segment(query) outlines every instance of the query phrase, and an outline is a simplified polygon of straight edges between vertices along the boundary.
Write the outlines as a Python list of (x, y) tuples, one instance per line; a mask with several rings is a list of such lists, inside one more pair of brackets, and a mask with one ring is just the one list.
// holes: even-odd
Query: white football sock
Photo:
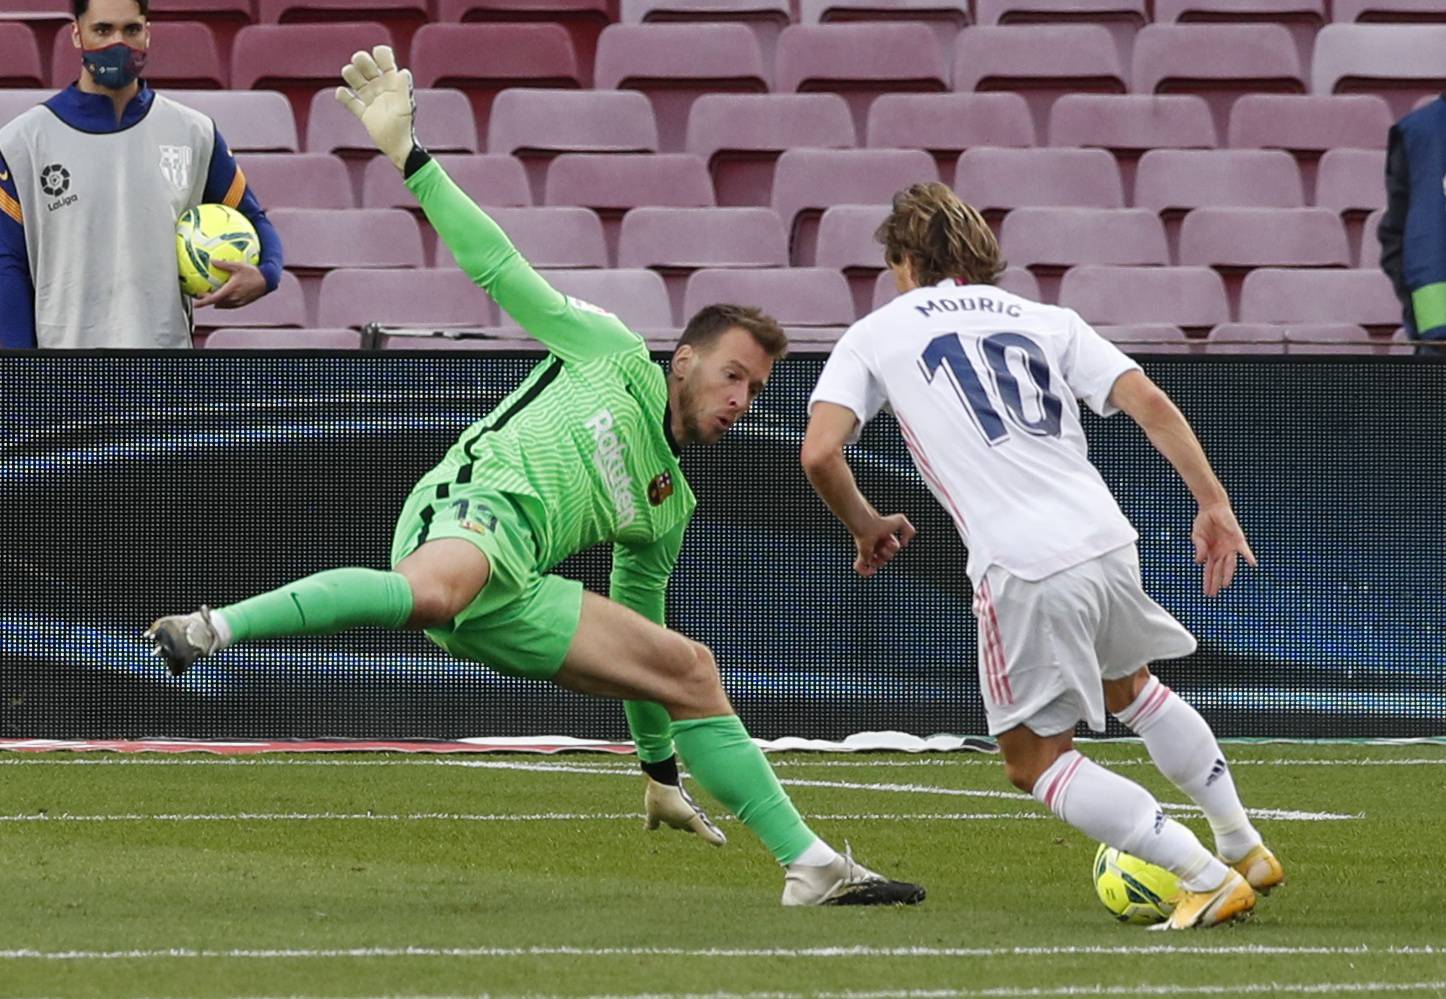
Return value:
[(807, 866), (825, 866), (835, 861), (840, 856), (828, 843), (819, 838), (791, 863)]
[(1165, 816), (1153, 796), (1143, 787), (1090, 761), (1076, 750), (1063, 753), (1035, 782), (1033, 796), (1070, 824), (1092, 838), (1176, 873), (1187, 891), (1205, 891), (1220, 886), (1229, 870), (1204, 847), (1187, 827)]
[(1159, 771), (1202, 808), (1214, 834), (1217, 851), (1228, 863), (1238, 861), (1263, 841), (1246, 815), (1222, 752), (1208, 724), (1195, 709), (1152, 675), (1138, 698), (1115, 717), (1140, 737)]

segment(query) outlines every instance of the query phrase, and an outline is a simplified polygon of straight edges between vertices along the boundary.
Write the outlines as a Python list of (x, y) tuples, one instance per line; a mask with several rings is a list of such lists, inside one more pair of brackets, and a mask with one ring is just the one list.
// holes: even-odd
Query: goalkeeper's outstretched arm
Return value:
[(358, 117), (377, 146), (399, 170), (429, 220), (462, 269), (529, 333), (565, 360), (582, 359), (636, 346), (638, 339), (614, 315), (582, 307), (549, 285), (525, 260), (498, 225), (459, 188), (416, 140), (414, 91), (410, 71), (398, 68), (390, 46), (378, 46), (370, 53), (359, 51), (341, 72), (347, 85), (337, 89), (337, 99)]

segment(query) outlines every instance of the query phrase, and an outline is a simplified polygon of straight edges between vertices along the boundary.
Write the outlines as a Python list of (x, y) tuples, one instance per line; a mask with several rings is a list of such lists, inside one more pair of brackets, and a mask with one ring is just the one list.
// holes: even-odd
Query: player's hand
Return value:
[(1191, 536), (1195, 546), (1195, 563), (1204, 566), (1203, 588), (1206, 595), (1212, 597), (1228, 586), (1234, 577), (1240, 555), (1254, 568), (1258, 563), (1229, 504), (1222, 503), (1201, 507), (1194, 522)]
[(351, 62), (341, 70), (346, 86), (336, 89), (336, 98), (362, 122), (376, 146), (401, 170), (415, 144), (414, 130), (415, 104), (412, 77), (409, 70), (399, 70), (391, 47), (379, 44), (369, 53), (363, 50), (354, 53)]
[(875, 574), (913, 539), (917, 530), (902, 513), (888, 516), (878, 516), (861, 532), (855, 534), (857, 557), (853, 567), (860, 576), (869, 577)]
[(227, 272), (231, 275), (224, 285), (208, 294), (195, 300), (194, 307), (215, 306), (222, 309), (235, 309), (251, 303), (268, 292), (267, 281), (257, 267), (236, 261), (214, 260), (211, 266)]

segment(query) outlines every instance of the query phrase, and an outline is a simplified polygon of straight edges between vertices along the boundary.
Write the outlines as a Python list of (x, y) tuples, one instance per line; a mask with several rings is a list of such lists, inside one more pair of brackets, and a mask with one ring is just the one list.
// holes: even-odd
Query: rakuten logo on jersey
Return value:
[(608, 488), (614, 503), (619, 529), (626, 528), (636, 519), (636, 508), (632, 494), (632, 483), (625, 466), (625, 447), (613, 429), (614, 421), (611, 412), (605, 409), (600, 411), (584, 424), (593, 431), (597, 448), (594, 457), (594, 464)]

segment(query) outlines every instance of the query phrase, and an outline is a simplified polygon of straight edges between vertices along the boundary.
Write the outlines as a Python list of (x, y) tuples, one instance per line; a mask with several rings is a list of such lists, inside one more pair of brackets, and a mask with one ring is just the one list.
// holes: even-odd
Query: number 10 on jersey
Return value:
[[(977, 427), (991, 446), (1008, 441), (1010, 434), (1001, 406), (1009, 421), (1025, 432), (1034, 436), (1057, 437), (1061, 434), (1062, 400), (1052, 389), (1052, 373), (1043, 350), (1029, 337), (1013, 332), (993, 333), (979, 341), (981, 354), (987, 366), (988, 379), (981, 378), (958, 335), (954, 333), (941, 335), (931, 341), (920, 357), (920, 367), (926, 382), (932, 384), (941, 368), (948, 370), (946, 376)], [(1038, 396), (1038, 416), (1031, 416), (1026, 411), (1022, 388), (1008, 361), (1011, 349), (1022, 352), (1025, 372)]]

